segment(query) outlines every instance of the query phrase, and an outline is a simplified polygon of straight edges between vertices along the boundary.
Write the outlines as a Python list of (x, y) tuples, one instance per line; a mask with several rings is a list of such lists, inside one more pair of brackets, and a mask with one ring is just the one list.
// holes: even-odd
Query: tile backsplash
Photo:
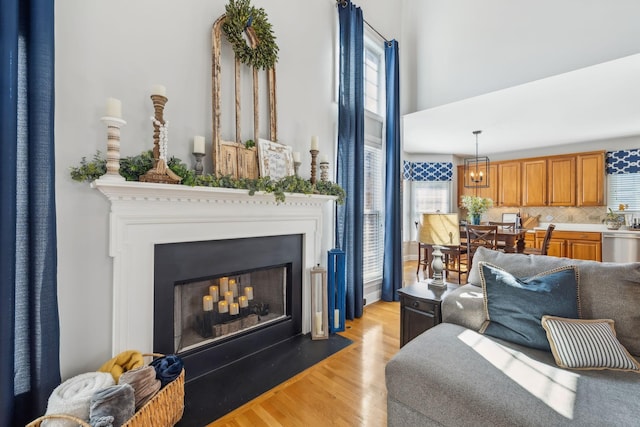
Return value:
[(513, 213), (519, 211), (522, 216), (538, 216), (539, 222), (574, 223), (589, 223), (594, 224), (603, 222), (607, 211), (606, 207), (527, 207), (515, 208), (493, 208), (483, 215), (483, 221), (500, 221), (502, 217), (502, 213)]

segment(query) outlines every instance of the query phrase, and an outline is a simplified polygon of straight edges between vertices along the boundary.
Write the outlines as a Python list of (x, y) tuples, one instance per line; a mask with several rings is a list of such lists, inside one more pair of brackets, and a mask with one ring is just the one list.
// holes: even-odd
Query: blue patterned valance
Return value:
[(403, 168), (403, 176), (405, 180), (416, 181), (452, 181), (453, 173), (453, 166), (452, 162), (414, 162), (404, 161)]
[(607, 174), (625, 174), (640, 173), (640, 149), (634, 149), (630, 150), (620, 150), (607, 152), (606, 157)]

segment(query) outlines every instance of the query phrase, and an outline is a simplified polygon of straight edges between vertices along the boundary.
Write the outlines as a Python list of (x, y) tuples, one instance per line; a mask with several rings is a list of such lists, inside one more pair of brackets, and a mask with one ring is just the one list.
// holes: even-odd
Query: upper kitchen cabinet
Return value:
[(517, 207), (521, 206), (522, 199), (521, 182), (521, 162), (517, 161), (512, 162), (503, 162), (498, 164), (498, 206), (503, 207)]
[(576, 156), (577, 168), (577, 206), (600, 206), (604, 205), (604, 179), (605, 157), (605, 152), (582, 153)]
[[(470, 188), (464, 186), (465, 180), (464, 169), (464, 165), (459, 165), (457, 169), (458, 173), (458, 203), (459, 205), (461, 196), (466, 195), (476, 195), (481, 197), (490, 198), (497, 206), (498, 186), (498, 174), (497, 172), (498, 168), (496, 164), (489, 164), (489, 186), (480, 188)], [(483, 176), (487, 176), (486, 171), (482, 167)]]
[(576, 155), (570, 155), (568, 156), (558, 156), (548, 158), (547, 163), (548, 177), (547, 181), (548, 197), (548, 206), (576, 206)]
[(522, 162), (522, 206), (545, 206), (547, 203), (547, 160), (544, 158), (527, 160)]

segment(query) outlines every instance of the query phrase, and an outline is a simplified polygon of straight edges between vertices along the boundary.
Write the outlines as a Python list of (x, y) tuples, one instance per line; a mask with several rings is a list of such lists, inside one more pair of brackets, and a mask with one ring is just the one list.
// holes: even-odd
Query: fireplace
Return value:
[(188, 379), (197, 377), (301, 333), (302, 329), (302, 235), (275, 236), (176, 243), (155, 245), (154, 290), (154, 351), (167, 354), (176, 353), (183, 358)]
[[(156, 249), (182, 243), (192, 248), (204, 246), (211, 241), (243, 242), (247, 239), (292, 236), (298, 247), (295, 251), (301, 257), (298, 266), (290, 259), (269, 261), (265, 266), (286, 266), (287, 275), (291, 275), (291, 289), (286, 298), (301, 298), (301, 314), (297, 318), (293, 303), (287, 307), (282, 319), (274, 321), (274, 327), (259, 328), (239, 334), (239, 341), (250, 341), (265, 329), (277, 339), (285, 335), (299, 331), (306, 333), (310, 331), (310, 269), (326, 262), (325, 252), (331, 247), (331, 233), (323, 234), (323, 220), (332, 218), (333, 196), (286, 194), (286, 202), (276, 202), (273, 195), (257, 192), (254, 196), (243, 190), (132, 182), (116, 182), (98, 179), (91, 184), (110, 201), (109, 255), (113, 258), (113, 316), (111, 353), (115, 355), (129, 349), (137, 349), (146, 353), (153, 351), (171, 353), (175, 351), (173, 301), (158, 316), (154, 314), (156, 294), (155, 279), (164, 276), (155, 271), (156, 261)], [(181, 262), (169, 260), (158, 264), (174, 263), (180, 274), (170, 280), (172, 288), (177, 283), (213, 281), (252, 269), (239, 261), (250, 258), (246, 255), (231, 258), (231, 265), (218, 270), (215, 256), (207, 256), (193, 249), (191, 255), (199, 260), (194, 271), (182, 271), (189, 255), (184, 255)], [(201, 372), (200, 364), (209, 357), (206, 352), (211, 343), (183, 351), (190, 361), (186, 371), (188, 379)], [(161, 322), (169, 332), (169, 338), (155, 342), (156, 322)], [(236, 339), (221, 338), (212, 347), (223, 346)], [(226, 363), (240, 356), (232, 351), (226, 359), (215, 363)], [(173, 300), (175, 295), (170, 290), (168, 299)], [(274, 252), (263, 249), (260, 254)]]

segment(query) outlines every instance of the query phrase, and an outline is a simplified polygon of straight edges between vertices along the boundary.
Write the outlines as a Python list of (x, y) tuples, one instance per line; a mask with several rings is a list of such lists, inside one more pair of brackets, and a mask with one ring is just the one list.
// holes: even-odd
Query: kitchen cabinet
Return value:
[(527, 232), (525, 236), (525, 248), (535, 248), (535, 232)]
[(491, 163), (489, 167), (490, 183), (489, 188), (464, 188), (464, 167), (458, 165), (458, 203), (462, 195), (476, 195), (493, 199), (495, 207), (506, 207), (565, 206), (603, 206), (605, 202), (604, 197), (605, 190), (604, 185), (605, 151), (503, 161)]
[(522, 161), (522, 206), (545, 206), (547, 203), (547, 161), (544, 157), (540, 159), (535, 159)]
[(520, 207), (522, 202), (521, 173), (521, 161), (512, 161), (510, 162), (503, 162), (498, 164), (498, 206), (503, 207)]
[[(460, 204), (461, 195), (471, 195), (475, 196), (476, 194), (481, 197), (490, 198), (497, 207), (498, 193), (498, 175), (497, 173), (498, 169), (497, 164), (489, 164), (489, 187), (481, 188), (469, 188), (464, 186), (464, 165), (457, 166), (458, 176), (458, 204)], [(482, 172), (487, 176), (485, 171)]]
[[(565, 257), (575, 259), (601, 261), (602, 259), (601, 233), (597, 232), (589, 232), (561, 231), (555, 230), (552, 235), (548, 252), (549, 256)], [(544, 238), (545, 230), (536, 230), (535, 235), (535, 239), (536, 247), (541, 247)]]
[(605, 152), (595, 152), (593, 153), (581, 153), (576, 156), (577, 168), (577, 206), (604, 206), (604, 182)]
[(547, 206), (576, 206), (576, 155), (569, 156), (555, 156), (547, 159), (547, 163), (548, 177), (547, 181), (548, 201)]

